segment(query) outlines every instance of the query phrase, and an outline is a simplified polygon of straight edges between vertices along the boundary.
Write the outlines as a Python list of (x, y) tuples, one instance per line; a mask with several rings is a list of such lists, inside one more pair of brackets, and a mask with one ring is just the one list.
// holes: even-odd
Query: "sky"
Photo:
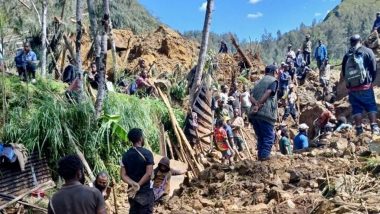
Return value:
[[(302, 22), (307, 25), (311, 25), (314, 19), (318, 21), (323, 20), (327, 13), (340, 3), (340, 0), (215, 0), (214, 13), (213, 12), (211, 31), (218, 33), (234, 32), (240, 39), (255, 40), (260, 39), (262, 34), (266, 31), (275, 34), (279, 30), (283, 33), (287, 32), (300, 26)], [(151, 14), (170, 27), (181, 32), (192, 30), (202, 30), (203, 26), (206, 4), (206, 0), (138, 0)]]

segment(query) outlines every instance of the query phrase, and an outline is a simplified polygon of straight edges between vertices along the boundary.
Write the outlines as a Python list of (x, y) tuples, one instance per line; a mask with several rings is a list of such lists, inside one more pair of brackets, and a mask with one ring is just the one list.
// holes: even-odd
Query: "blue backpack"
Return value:
[(16, 67), (23, 67), (24, 65), (23, 57), (23, 53), (24, 52), (20, 51), (18, 52), (17, 53), (17, 54), (15, 58), (15, 61)]
[(134, 82), (130, 85), (130, 87), (129, 91), (131, 95), (135, 94), (138, 88), (137, 84), (138, 83)]

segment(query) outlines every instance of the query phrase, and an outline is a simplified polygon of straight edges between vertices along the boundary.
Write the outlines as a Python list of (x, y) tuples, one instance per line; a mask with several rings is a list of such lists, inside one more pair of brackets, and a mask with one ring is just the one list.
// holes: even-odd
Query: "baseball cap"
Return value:
[(277, 69), (277, 66), (273, 65), (268, 65), (267, 67), (266, 65), (265, 72), (266, 74), (270, 73), (274, 74)]

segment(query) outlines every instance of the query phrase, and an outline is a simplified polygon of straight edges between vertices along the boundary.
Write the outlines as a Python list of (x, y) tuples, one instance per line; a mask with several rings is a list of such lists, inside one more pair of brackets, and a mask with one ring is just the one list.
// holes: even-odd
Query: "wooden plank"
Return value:
[(198, 115), (198, 119), (199, 117), (199, 116), (203, 118), (207, 121), (211, 123), (212, 123), (213, 120), (211, 119), (213, 118), (203, 112), (201, 109), (196, 106), (195, 105), (193, 109)]
[(212, 111), (210, 106), (206, 103), (199, 97), (196, 100), (196, 104), (194, 105), (197, 105), (198, 104), (200, 108), (204, 110), (204, 112), (211, 116), (212, 116)]

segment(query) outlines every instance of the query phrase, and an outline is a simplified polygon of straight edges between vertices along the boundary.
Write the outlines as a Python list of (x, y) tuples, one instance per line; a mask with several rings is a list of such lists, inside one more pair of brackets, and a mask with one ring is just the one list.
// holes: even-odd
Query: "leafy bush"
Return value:
[[(93, 104), (89, 99), (77, 104), (70, 104), (63, 95), (65, 85), (51, 81), (40, 81), (35, 85), (29, 85), (19, 82), (17, 78), (6, 78), (6, 93), (9, 101), (8, 116), (3, 128), (2, 138), (7, 142), (19, 142), (25, 145), (29, 151), (37, 151), (48, 157), (51, 168), (55, 168), (57, 160), (64, 155), (74, 153), (74, 145), (77, 145), (84, 154), (91, 167), (97, 172), (105, 169), (118, 180), (119, 161), (122, 155), (129, 147), (125, 134), (132, 128), (137, 127), (143, 129), (146, 141), (155, 153), (159, 151), (160, 126), (164, 125), (165, 129), (171, 129), (168, 113), (165, 105), (160, 100), (147, 98), (139, 99), (138, 97), (115, 93), (109, 93), (105, 100), (104, 107), (104, 115), (97, 121), (95, 117)], [(176, 109), (176, 115), (180, 124), (184, 122), (184, 113)], [(29, 98), (25, 102), (23, 94), (28, 94)]]

